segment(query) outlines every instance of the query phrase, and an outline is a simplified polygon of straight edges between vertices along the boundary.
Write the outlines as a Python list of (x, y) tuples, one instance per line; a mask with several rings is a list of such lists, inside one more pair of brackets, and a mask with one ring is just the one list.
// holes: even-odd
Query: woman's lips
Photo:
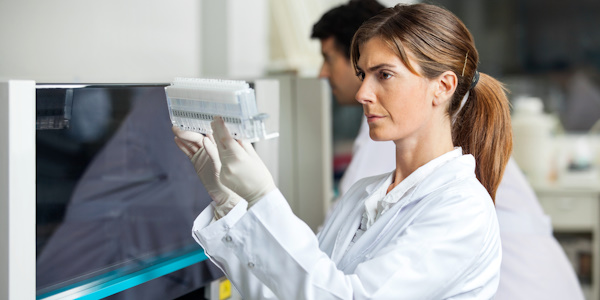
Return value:
[(375, 115), (367, 114), (369, 115), (365, 115), (367, 119), (368, 122), (374, 122), (379, 120), (383, 118), (384, 117), (379, 115)]

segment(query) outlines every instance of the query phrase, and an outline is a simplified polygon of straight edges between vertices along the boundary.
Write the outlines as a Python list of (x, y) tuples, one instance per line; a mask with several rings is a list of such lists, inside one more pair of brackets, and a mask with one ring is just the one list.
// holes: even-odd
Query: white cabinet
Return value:
[[(567, 188), (547, 186), (534, 188), (545, 213), (551, 217), (553, 228), (555, 235), (576, 234), (589, 234), (591, 237), (591, 283), (588, 294), (589, 298), (595, 300), (600, 299), (600, 256), (600, 217), (600, 185), (594, 187), (571, 189)], [(576, 270), (583, 266), (575, 266)], [(584, 293), (586, 289), (584, 284)]]

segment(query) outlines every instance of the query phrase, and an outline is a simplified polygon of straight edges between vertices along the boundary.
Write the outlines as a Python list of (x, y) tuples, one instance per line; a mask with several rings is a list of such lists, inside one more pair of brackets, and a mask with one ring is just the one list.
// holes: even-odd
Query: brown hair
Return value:
[[(491, 76), (481, 73), (477, 76), (478, 55), (472, 36), (464, 24), (452, 13), (438, 6), (423, 3), (410, 5), (400, 4), (386, 9), (363, 24), (354, 35), (351, 47), (351, 59), (355, 68), (360, 56), (359, 47), (374, 37), (380, 38), (387, 43), (409, 69), (417, 75), (432, 79), (447, 71), (453, 71), (458, 79), (457, 87), (448, 107), (448, 115), (456, 119), (452, 126), (453, 145), (462, 147), (463, 151), (473, 155), (476, 160), (476, 176), (494, 200), (496, 192), (512, 150), (512, 132), (510, 122), (510, 107), (504, 86)], [(407, 51), (411, 53), (414, 60), (421, 68), (421, 74), (417, 73), (408, 60)], [(461, 101), (468, 91), (470, 95), (461, 109)]]

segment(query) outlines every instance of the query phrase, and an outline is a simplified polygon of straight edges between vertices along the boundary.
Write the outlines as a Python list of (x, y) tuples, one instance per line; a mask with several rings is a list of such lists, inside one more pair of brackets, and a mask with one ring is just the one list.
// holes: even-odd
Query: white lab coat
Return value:
[[(567, 299), (580, 300), (584, 299), (577, 277), (563, 250), (553, 236), (550, 220), (541, 207), (533, 190), (515, 162), (511, 157), (506, 167), (504, 175), (496, 195), (496, 207), (502, 243), (503, 257), (499, 287), (495, 299), (499, 300), (538, 299)], [(340, 182), (340, 191), (342, 195), (356, 182), (368, 174), (379, 174), (391, 171), (395, 165), (395, 145), (392, 141), (376, 142), (370, 139), (368, 132), (369, 128), (364, 117), (363, 122), (354, 144), (352, 160)]]
[(214, 211), (210, 206), (200, 214), (194, 223), (193, 234), (214, 263), (223, 269), (244, 299), (491, 299), (498, 286), (501, 251), (498, 225), (493, 204), (488, 194), (474, 175), (475, 160), (471, 155), (461, 155), (459, 149), (449, 153), (459, 154), (435, 169), (433, 173), (419, 182), (382, 216), (348, 249), (349, 243), (356, 232), (364, 210), (364, 201), (372, 194), (387, 188), (392, 179), (391, 173), (360, 180), (341, 200), (320, 233), (316, 237), (309, 227), (294, 215), (279, 190), (273, 190), (248, 211), (243, 201), (223, 218), (212, 222)]

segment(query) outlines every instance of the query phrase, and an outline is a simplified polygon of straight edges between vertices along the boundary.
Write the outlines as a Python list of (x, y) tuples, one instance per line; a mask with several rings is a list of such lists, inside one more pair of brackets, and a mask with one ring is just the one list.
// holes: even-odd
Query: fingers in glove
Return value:
[(211, 127), (213, 131), (217, 146), (219, 149), (228, 150), (234, 149), (238, 146), (236, 141), (232, 138), (226, 126), (225, 125), (224, 120), (220, 117), (215, 117), (211, 123)]
[(241, 146), (245, 151), (247, 153), (252, 157), (256, 159), (261, 160), (261, 159), (256, 152), (252, 144), (248, 141), (238, 141)]
[(182, 150), (187, 157), (191, 159), (194, 155), (196, 153), (200, 150), (200, 149), (201, 148), (194, 144), (181, 139), (176, 136), (177, 137), (174, 137), (175, 142), (179, 149)]
[(212, 134), (208, 134), (206, 135), (215, 146), (216, 144), (216, 142), (214, 136)]
[(196, 132), (183, 130), (176, 126), (172, 126), (172, 130), (176, 137), (177, 137), (182, 140), (184, 140), (190, 143), (195, 143), (198, 145), (202, 145), (203, 140), (205, 136), (201, 134)]
[(210, 138), (213, 136), (211, 134), (211, 136), (204, 139), (204, 141), (203, 146), (210, 158), (212, 160), (216, 170), (220, 170), (221, 166), (221, 164), (217, 146), (214, 141), (214, 138)]
[(207, 152), (205, 148), (200, 148), (197, 152), (193, 153), (191, 157), (190, 158), (193, 163), (195, 168), (199, 168), (196, 170), (198, 173), (198, 169), (200, 169), (204, 167), (205, 163), (210, 157), (207, 158)]

